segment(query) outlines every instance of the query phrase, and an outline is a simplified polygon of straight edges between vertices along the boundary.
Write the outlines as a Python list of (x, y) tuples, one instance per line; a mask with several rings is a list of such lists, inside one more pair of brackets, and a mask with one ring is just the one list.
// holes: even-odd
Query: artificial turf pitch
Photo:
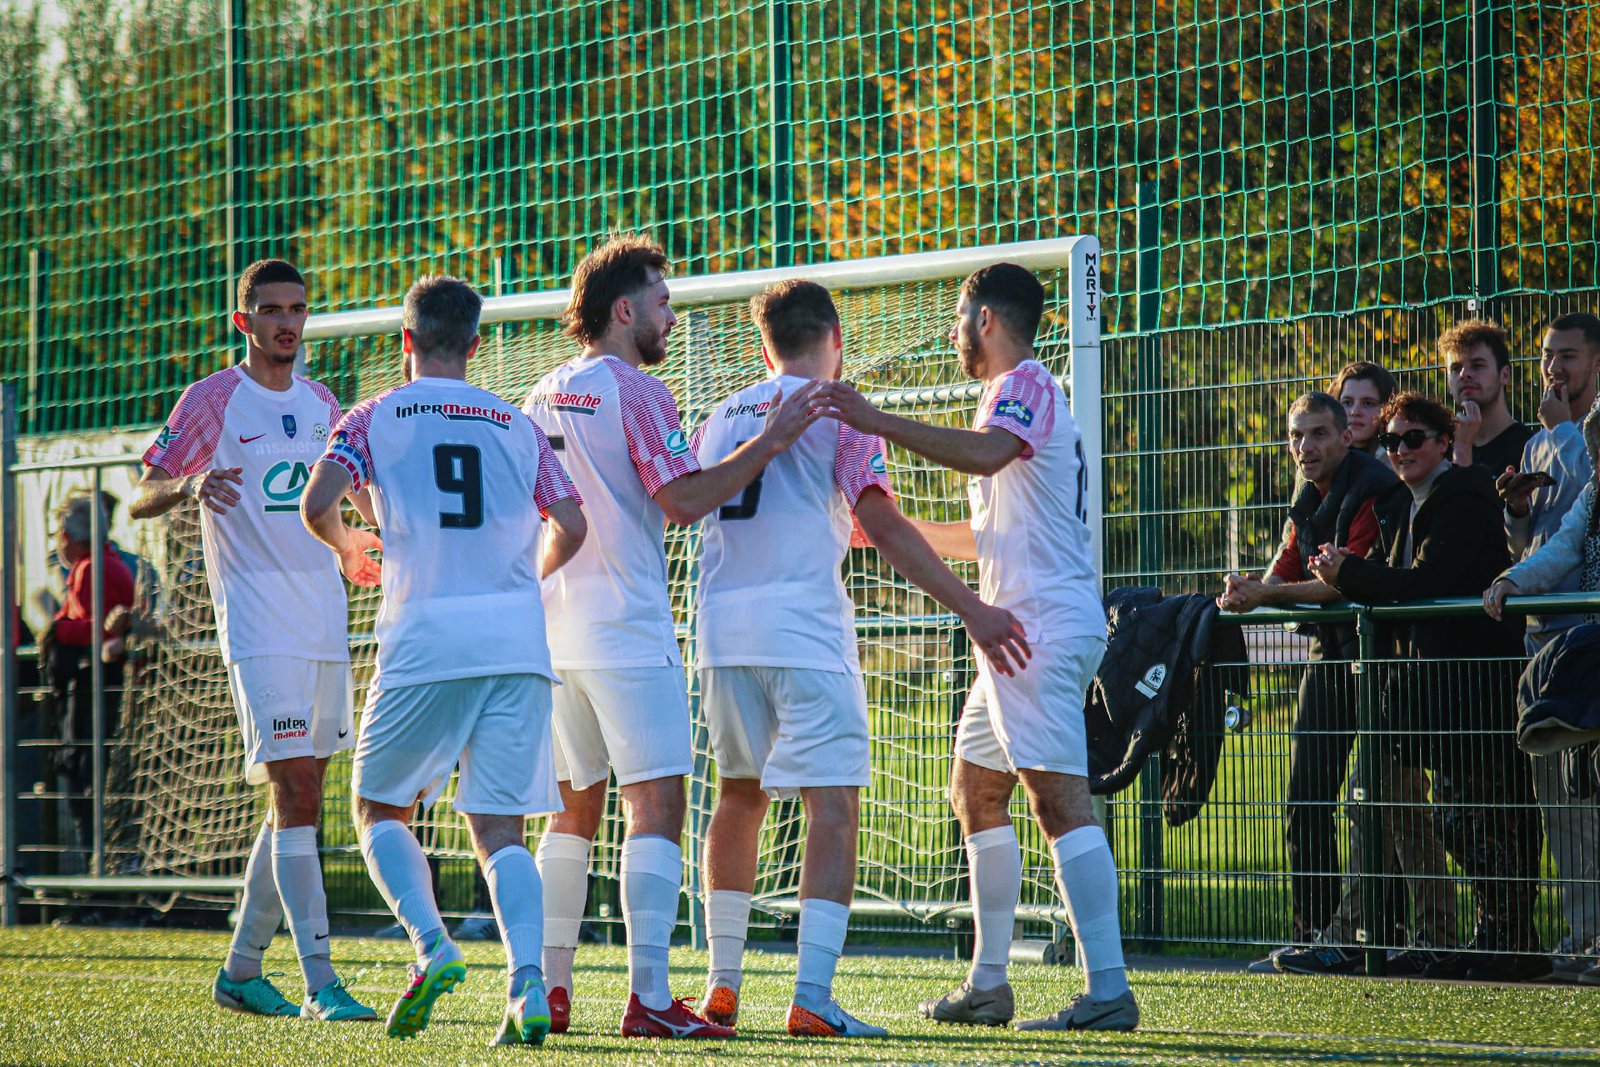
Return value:
[[(1131, 977), (1144, 1014), (1141, 1029), (1133, 1034), (1024, 1034), (1012, 1030), (939, 1026), (920, 1018), (916, 1003), (959, 982), (964, 967), (953, 960), (846, 955), (835, 990), (847, 1008), (894, 1034), (887, 1041), (791, 1039), (782, 1030), (794, 965), (793, 955), (749, 953), (738, 1037), (727, 1042), (669, 1042), (616, 1036), (627, 985), (624, 949), (586, 946), (580, 952), (573, 1031), (548, 1038), (543, 1048), (486, 1049), (503, 1002), (503, 959), (498, 944), (465, 944), (470, 974), (461, 990), (438, 1001), (430, 1028), (413, 1042), (388, 1041), (380, 1024), (330, 1024), (241, 1016), (212, 1006), (209, 986), (227, 946), (222, 934), (138, 930), (21, 928), (0, 931), (0, 1064), (268, 1067), (272, 1065), (503, 1064), (535, 1058), (580, 1058), (586, 1064), (717, 1062), (745, 1067), (785, 1064), (1139, 1064), (1374, 1062), (1427, 1064), (1600, 1063), (1600, 987), (1496, 986), (1339, 978), (1267, 977), (1196, 970), (1136, 970)], [(335, 966), (358, 997), (384, 1014), (403, 985), (409, 945), (388, 941), (345, 939), (335, 943)], [(1025, 964), (1012, 968), (1020, 1017), (1053, 1011), (1082, 986), (1075, 969)], [(674, 992), (697, 996), (704, 982), (704, 953), (673, 950)], [(286, 971), (279, 988), (296, 1001), (302, 991), (286, 935), (268, 952), (268, 970)]]

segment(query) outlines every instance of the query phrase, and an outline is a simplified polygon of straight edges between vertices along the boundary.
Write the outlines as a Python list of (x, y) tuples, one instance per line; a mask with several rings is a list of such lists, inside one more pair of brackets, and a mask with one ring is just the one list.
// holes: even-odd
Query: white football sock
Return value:
[(245, 884), (239, 907), (238, 918), (224, 970), (225, 977), (239, 983), (262, 975), (262, 957), (282, 922), (283, 908), (273, 873), (272, 851), (273, 829), (269, 819), (264, 823), (251, 851), (245, 872)]
[(426, 961), (440, 943), (443, 922), (433, 896), (430, 873), (424, 851), (405, 824), (395, 820), (384, 820), (373, 825), (361, 838), (362, 850), (370, 876), (399, 922), (406, 929), (420, 961)]
[(742, 959), (746, 943), (753, 894), (728, 890), (714, 890), (707, 893), (705, 899), (706, 920), (710, 956), (708, 986), (725, 986), (737, 992), (742, 985)]
[(508, 996), (515, 996), (526, 981), (543, 976), (539, 967), (542, 949), (544, 918), (541, 879), (533, 858), (525, 846), (518, 844), (500, 849), (489, 857), (483, 868), (486, 882), (508, 961)]
[(1009, 957), (1022, 881), (1022, 856), (1014, 827), (1009, 824), (973, 833), (965, 842), (969, 871), (970, 898), (974, 914), (975, 943), (973, 961), (967, 980), (974, 989), (984, 990), (996, 988), (1006, 982)]
[(1118, 887), (1115, 863), (1103, 831), (1097, 824), (1073, 830), (1052, 842), (1059, 888), (1064, 899), (1074, 937), (1081, 951), (1087, 976), (1087, 994), (1094, 999), (1113, 999), (1128, 991), (1118, 917)]
[(797, 974), (795, 1001), (802, 1006), (814, 1010), (825, 1006), (832, 996), (831, 989), (838, 961), (846, 938), (850, 908), (846, 905), (818, 898), (807, 898), (800, 901)]
[(326, 900), (314, 826), (297, 826), (275, 830), (272, 845), (272, 868), (284, 911), (287, 915), (308, 994), (316, 992), (336, 979), (331, 964)]
[(671, 1003), (669, 976), (669, 949), (672, 932), (676, 925), (682, 873), (681, 850), (676, 843), (655, 834), (627, 837), (621, 852), (621, 901), (627, 934), (631, 991), (638, 996), (644, 1007), (653, 1010), (665, 1010)]
[(547, 832), (542, 837), (535, 853), (536, 866), (542, 881), (544, 901), (543, 968), (548, 986), (563, 986), (571, 994), (573, 986), (572, 968), (586, 901), (591, 842), (579, 836)]

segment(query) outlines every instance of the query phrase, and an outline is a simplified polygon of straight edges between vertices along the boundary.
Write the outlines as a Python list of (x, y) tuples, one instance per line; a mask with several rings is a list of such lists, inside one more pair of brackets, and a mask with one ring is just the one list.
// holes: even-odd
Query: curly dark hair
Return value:
[(1392, 396), (1382, 410), (1379, 421), (1384, 427), (1397, 418), (1420, 424), (1437, 432), (1440, 438), (1448, 442), (1453, 441), (1456, 428), (1456, 418), (1449, 408), (1435, 400), (1415, 391), (1403, 391)]
[(669, 273), (670, 263), (663, 249), (649, 237), (636, 234), (618, 234), (588, 253), (578, 265), (572, 277), (570, 298), (560, 320), (566, 334), (586, 346), (605, 334), (610, 325), (613, 307), (617, 300), (635, 293), (651, 284), (650, 270), (664, 276)]

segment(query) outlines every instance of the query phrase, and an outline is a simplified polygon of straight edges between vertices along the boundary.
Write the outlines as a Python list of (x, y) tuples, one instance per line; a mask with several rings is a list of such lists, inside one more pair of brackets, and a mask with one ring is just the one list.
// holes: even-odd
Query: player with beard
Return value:
[[(331, 969), (327, 910), (316, 840), (326, 762), (334, 753), (355, 746), (346, 594), (336, 561), (299, 523), (298, 500), (341, 412), (328, 388), (293, 373), (308, 310), (303, 277), (282, 259), (252, 263), (240, 278), (233, 324), (248, 339), (245, 360), (188, 386), (150, 450), (140, 496), (128, 509), (133, 518), (155, 518), (187, 499), (198, 500), (207, 577), (214, 602), (218, 639), (243, 737), (247, 783), (270, 783), (271, 813), (251, 849), (231, 952), (214, 983), (213, 998), (220, 1006), (242, 1012), (333, 1020), (375, 1019), (376, 1013), (353, 999)], [(262, 955), (286, 913), (308, 992), (298, 1009), (262, 974)], [(370, 523), (370, 500), (363, 492), (351, 498)], [(372, 532), (356, 530), (354, 544), (377, 546)]]
[(1006, 966), (1022, 876), (1022, 858), (1008, 808), (1019, 779), (1053, 854), (1058, 884), (1087, 973), (1088, 989), (1055, 1015), (1019, 1024), (1020, 1030), (1133, 1029), (1140, 1015), (1125, 974), (1118, 921), (1116, 868), (1105, 836), (1094, 817), (1088, 786), (1084, 696), (1105, 651), (1105, 623), (1086, 512), (1088, 476), (1080, 434), (1059, 383), (1033, 355), (1045, 291), (1030, 270), (1004, 263), (979, 270), (962, 282), (951, 337), (965, 372), (985, 384), (970, 430), (936, 426), (880, 411), (846, 382), (827, 383), (816, 398), (830, 416), (970, 476), (970, 523), (916, 522), (932, 546), (946, 557), (978, 561), (981, 599), (1021, 620), (1034, 655), (1025, 670), (1007, 676), (983, 657), (957, 729), (951, 795), (968, 853), (977, 938), (972, 970), (958, 989), (921, 1005), (935, 1021), (1002, 1025), (1015, 1014)]
[(668, 991), (668, 947), (677, 919), (682, 870), (680, 842), (685, 814), (684, 777), (693, 767), (685, 673), (671, 613), (663, 538), (664, 520), (688, 526), (741, 492), (820, 416), (811, 410), (812, 385), (778, 398), (763, 430), (714, 466), (702, 470), (681, 427), (676, 403), (662, 381), (639, 368), (663, 362), (668, 335), (677, 322), (670, 305), (665, 253), (640, 236), (620, 236), (591, 251), (574, 271), (564, 322), (568, 334), (584, 346), (581, 355), (546, 375), (532, 390), (523, 408), (545, 432), (586, 503), (591, 534), (570, 563), (543, 583), (544, 602), (554, 623), (549, 633), (553, 667), (561, 684), (553, 696), (557, 770), (564, 810), (552, 818), (536, 854), (545, 889), (545, 965), (553, 1032), (564, 1032), (569, 1022), (573, 961), (585, 903), (589, 852), (605, 809), (607, 778), (615, 773), (626, 818), (620, 881), (628, 944), (631, 995), (621, 1024), (624, 1036), (729, 1037), (734, 1030), (705, 1021)]

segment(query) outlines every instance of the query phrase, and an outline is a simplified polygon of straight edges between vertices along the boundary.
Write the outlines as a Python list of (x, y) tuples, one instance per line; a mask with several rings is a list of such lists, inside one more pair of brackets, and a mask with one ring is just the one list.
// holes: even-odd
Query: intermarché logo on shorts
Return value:
[(300, 718), (276, 718), (272, 719), (273, 739), (279, 740), (303, 738), (308, 736), (308, 725), (307, 720)]

